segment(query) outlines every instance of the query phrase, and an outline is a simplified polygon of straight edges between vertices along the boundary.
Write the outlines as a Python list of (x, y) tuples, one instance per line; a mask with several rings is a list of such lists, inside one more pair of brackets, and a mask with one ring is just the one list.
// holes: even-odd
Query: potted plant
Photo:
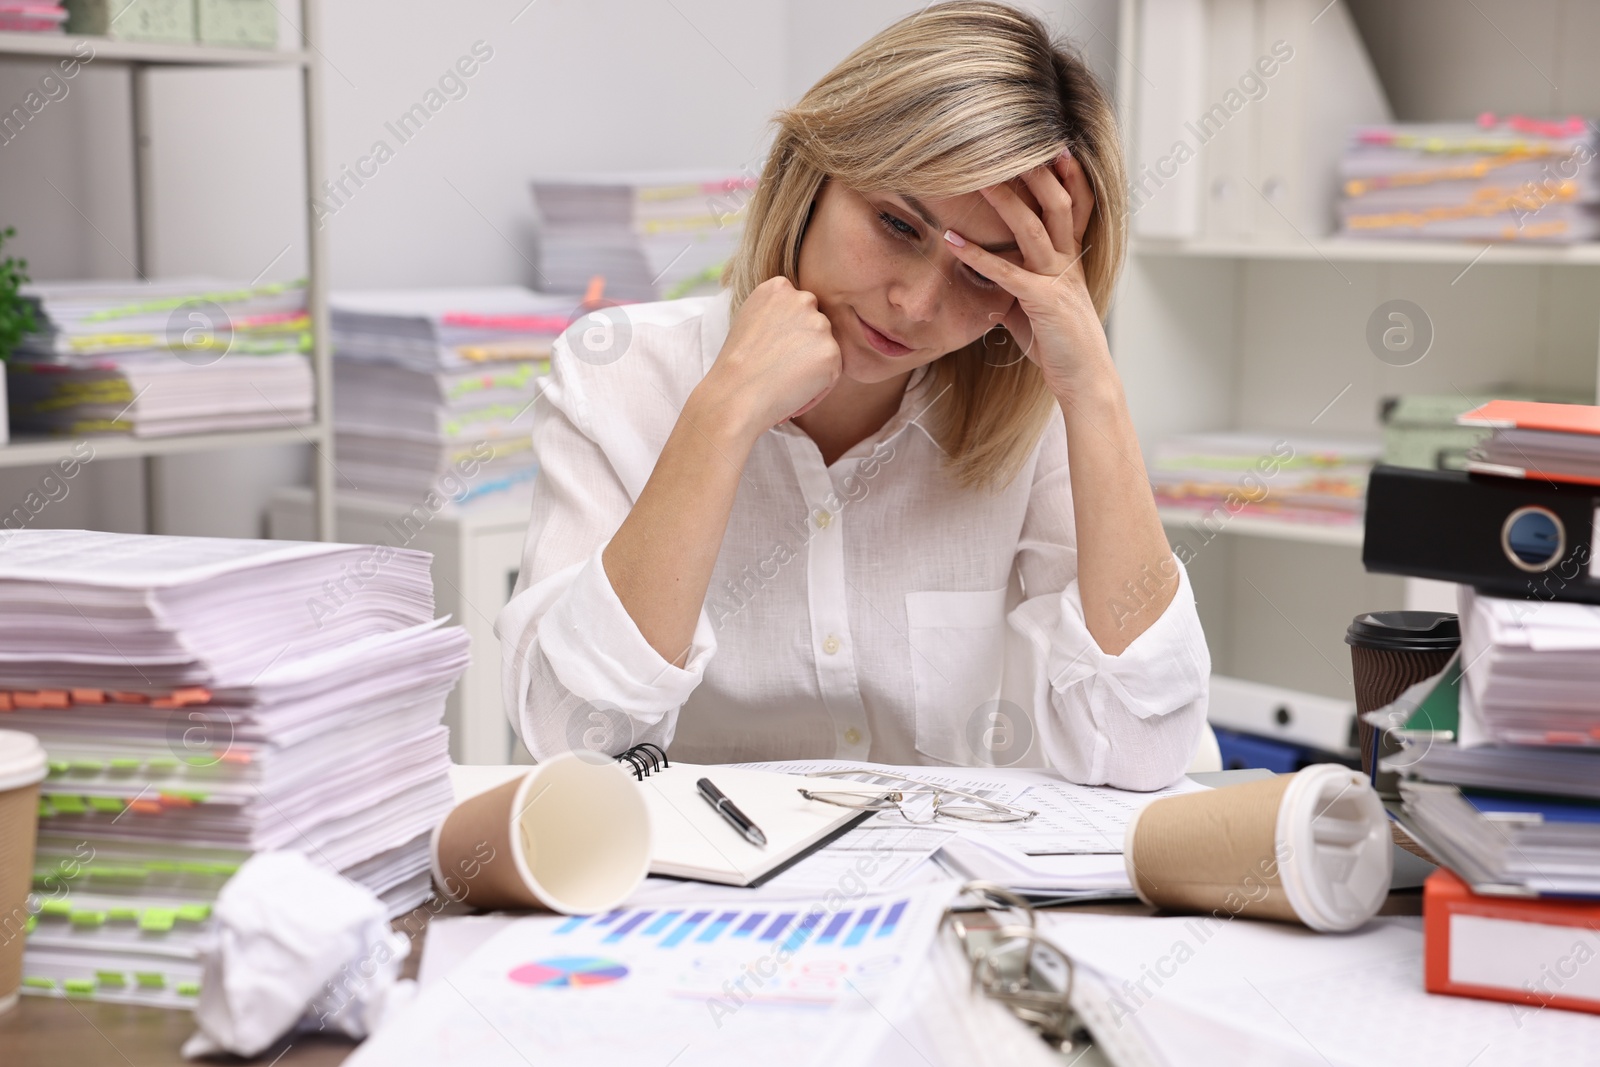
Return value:
[[(7, 255), (0, 259), (0, 367), (8, 360), (15, 346), (22, 336), (37, 328), (31, 305), (19, 294), (21, 285), (31, 280), (26, 272), (27, 261)], [(9, 442), (9, 416), (5, 375), (0, 372), (0, 445)], [(15, 237), (15, 229), (9, 226), (0, 231), (0, 249), (6, 240)]]

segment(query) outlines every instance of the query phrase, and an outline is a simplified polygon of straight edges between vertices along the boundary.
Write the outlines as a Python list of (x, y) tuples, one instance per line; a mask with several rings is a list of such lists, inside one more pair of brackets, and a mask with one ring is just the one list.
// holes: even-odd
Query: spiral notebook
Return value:
[[(618, 757), (646, 791), (654, 838), (650, 874), (734, 886), (755, 887), (854, 827), (872, 813), (802, 798), (798, 790), (819, 788), (816, 779), (745, 768), (686, 764), (664, 760), (653, 746), (635, 746)], [(768, 838), (764, 847), (750, 843), (698, 794), (696, 784), (702, 776), (716, 785)]]

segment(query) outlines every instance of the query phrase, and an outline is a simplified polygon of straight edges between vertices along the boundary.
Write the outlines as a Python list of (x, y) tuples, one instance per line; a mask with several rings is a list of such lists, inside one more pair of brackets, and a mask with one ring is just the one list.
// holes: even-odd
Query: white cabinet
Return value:
[[(1203, 201), (1194, 237), (1135, 237), (1109, 325), (1111, 345), (1146, 456), (1166, 436), (1189, 431), (1248, 430), (1311, 438), (1320, 434), (1380, 436), (1380, 399), (1403, 393), (1472, 393), (1510, 382), (1594, 395), (1600, 352), (1600, 246), (1550, 247), (1341, 240), (1316, 233), (1256, 229), (1245, 235), (1219, 236), (1225, 225), (1206, 226)], [(1239, 516), (1204, 531), (1168, 514), (1171, 540), (1185, 539), (1194, 555), (1190, 569), (1214, 662), (1213, 723), (1243, 728), (1260, 718), (1276, 690), (1316, 737), (1340, 738), (1354, 696), (1344, 629), (1360, 611), (1440, 605), (1436, 585), (1364, 572), (1358, 530), (1322, 529)], [(1352, 0), (1353, 26), (1384, 37), (1366, 43), (1401, 121), (1470, 120), (1486, 107), (1541, 115), (1600, 115), (1600, 77), (1583, 74), (1548, 85), (1557, 58), (1600, 51), (1600, 13), (1562, 20), (1582, 6), (1553, 0), (1462, 6), (1450, 0)], [(1377, 358), (1366, 342), (1367, 322), (1384, 302), (1406, 299), (1422, 307), (1433, 329), (1432, 349), (1419, 361), (1403, 368)], [(1127, 145), (1147, 146), (1164, 140), (1138, 128), (1140, 94), (1166, 90), (1165, 78), (1196, 80), (1183, 64), (1152, 66), (1126, 47), (1118, 80)], [(1163, 28), (1142, 21), (1181, 0), (1123, 0), (1120, 39), (1142, 44)], [(1142, 208), (1172, 226), (1195, 213), (1157, 208), (1160, 195), (1187, 187), (1180, 171)], [(1219, 0), (1222, 15), (1254, 2), (1270, 6), (1275, 0)], [(1205, 48), (1216, 48), (1221, 14), (1211, 14)], [(1500, 38), (1489, 17), (1519, 34), (1515, 48)], [(1202, 151), (1189, 165), (1197, 175), (1216, 171)], [(1259, 46), (1260, 37), (1233, 43), (1230, 58)], [(1469, 94), (1461, 70), (1473, 70)]]

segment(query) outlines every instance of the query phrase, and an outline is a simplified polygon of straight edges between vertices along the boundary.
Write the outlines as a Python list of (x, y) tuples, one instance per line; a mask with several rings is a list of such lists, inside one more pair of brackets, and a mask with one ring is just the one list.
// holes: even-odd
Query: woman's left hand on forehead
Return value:
[(1104, 332), (1089, 292), (1083, 266), (1083, 238), (1096, 201), (1079, 161), (1064, 153), (1052, 165), (1035, 168), (1020, 178), (1040, 207), (1036, 210), (1008, 183), (981, 189), (982, 194), (1014, 233), (1024, 263), (1015, 264), (948, 231), (945, 236), (955, 256), (1014, 296), (1017, 301), (1002, 321), (1030, 359), (1039, 364), (1054, 392), (1070, 389), (1086, 358), (1104, 351)]

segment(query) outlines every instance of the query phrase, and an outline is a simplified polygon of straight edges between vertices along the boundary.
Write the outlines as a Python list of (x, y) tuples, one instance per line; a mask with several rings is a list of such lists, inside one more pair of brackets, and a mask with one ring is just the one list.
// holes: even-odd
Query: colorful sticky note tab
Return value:
[(68, 814), (84, 814), (87, 808), (83, 797), (70, 794), (53, 794), (48, 795), (48, 800), (57, 812)]
[(96, 980), (100, 986), (120, 988), (126, 987), (127, 983), (125, 975), (121, 971), (96, 970)]
[(176, 910), (176, 916), (178, 920), (198, 923), (206, 921), (211, 913), (211, 905), (207, 903), (192, 903), (180, 905)]
[(120, 798), (99, 796), (91, 796), (87, 798), (89, 806), (96, 811), (115, 813), (119, 813), (125, 808), (125, 804)]
[(107, 916), (105, 911), (96, 909), (73, 910), (70, 915), (70, 922), (75, 926), (86, 926), (97, 927), (104, 924)]
[(157, 972), (135, 972), (135, 979), (139, 987), (143, 989), (163, 989), (166, 985), (166, 979), (164, 974)]
[(22, 985), (29, 988), (53, 991), (56, 987), (54, 980), (44, 977), (31, 976), (22, 978)]
[(123, 906), (109, 908), (107, 912), (108, 921), (137, 921), (139, 917), (139, 909)]
[(177, 910), (170, 908), (153, 907), (145, 909), (141, 916), (139, 925), (142, 930), (153, 932), (167, 932), (171, 930), (176, 920)]
[(68, 996), (92, 996), (95, 991), (95, 982), (90, 979), (67, 979), (62, 982), (62, 987)]
[(189, 981), (177, 984), (176, 990), (180, 995), (189, 996), (198, 996), (200, 991), (200, 986), (198, 982)]
[(72, 912), (71, 902), (66, 899), (50, 899), (40, 902), (39, 914), (49, 917), (69, 917)]

